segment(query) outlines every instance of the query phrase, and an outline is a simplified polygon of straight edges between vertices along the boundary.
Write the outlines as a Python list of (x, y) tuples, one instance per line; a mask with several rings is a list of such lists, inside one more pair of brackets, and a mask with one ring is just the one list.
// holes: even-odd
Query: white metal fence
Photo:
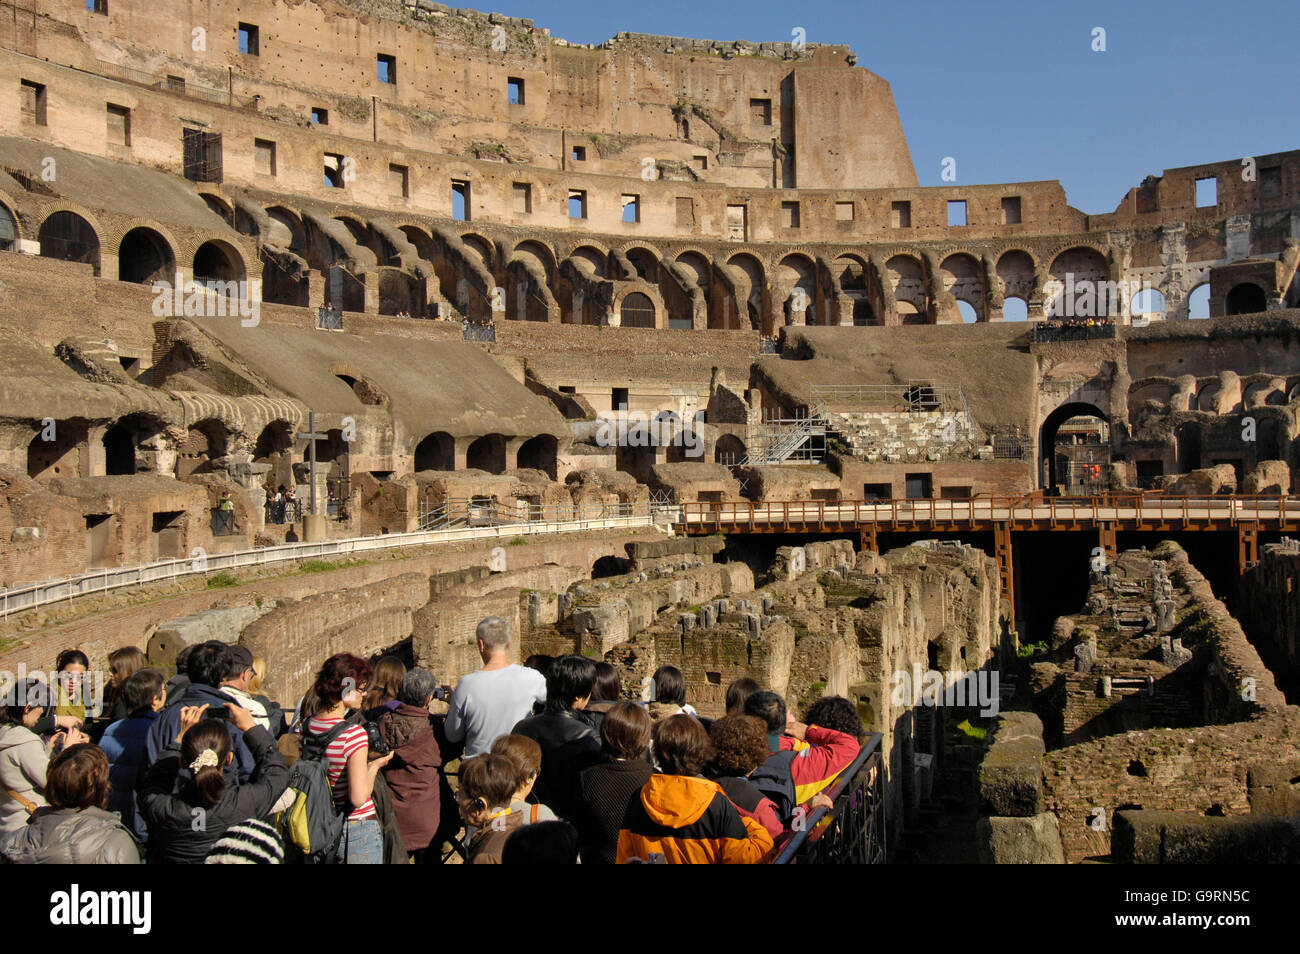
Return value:
[(144, 565), (96, 570), (73, 577), (0, 590), (0, 619), (12, 614), (126, 587), (175, 580), (187, 576), (316, 558), (347, 557), (397, 548), (480, 539), (509, 538), (574, 531), (647, 527), (653, 524), (652, 514), (643, 505), (641, 513), (625, 512), (621, 515), (578, 518), (565, 520), (504, 523), (487, 526), (472, 526), (304, 543), (294, 543), (222, 554), (209, 554), (196, 547), (189, 558), (165, 560)]

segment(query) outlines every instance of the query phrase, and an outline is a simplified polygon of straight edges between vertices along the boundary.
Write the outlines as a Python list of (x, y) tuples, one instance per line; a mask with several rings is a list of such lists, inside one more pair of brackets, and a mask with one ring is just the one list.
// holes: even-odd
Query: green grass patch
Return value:
[(1018, 658), (1031, 658), (1040, 653), (1045, 653), (1049, 650), (1046, 642), (1040, 641), (1039, 642), (1027, 643), (1020, 646), (1018, 653)]
[(972, 725), (968, 719), (963, 721), (956, 726), (956, 730), (963, 735), (970, 739), (982, 741), (986, 739), (988, 732), (986, 728)]
[(524, 537), (519, 536), (510, 540), (507, 545), (513, 547), (526, 545), (527, 542)]
[(221, 571), (206, 579), (206, 587), (210, 589), (214, 589), (238, 586), (240, 582), (233, 574), (225, 571)]
[(300, 567), (300, 573), (315, 573), (332, 571), (340, 569), (363, 565), (371, 561), (365, 560), (341, 561), (333, 561), (318, 559), (310, 559), (303, 562)]

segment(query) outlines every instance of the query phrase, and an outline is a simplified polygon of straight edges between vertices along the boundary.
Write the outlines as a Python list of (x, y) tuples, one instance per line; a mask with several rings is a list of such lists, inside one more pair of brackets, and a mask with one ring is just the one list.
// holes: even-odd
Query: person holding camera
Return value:
[[(179, 713), (177, 734), (150, 769), (137, 793), (138, 808), (148, 827), (150, 861), (172, 863), (202, 863), (213, 846), (231, 826), (265, 816), (287, 786), (289, 771), (268, 730), (257, 724), (251, 711), (229, 702), (224, 703), (224, 718), (205, 718), (209, 705), (183, 706)], [(234, 785), (225, 772), (234, 759), (231, 729), (239, 731), (254, 757), (254, 768), (247, 782)]]
[(0, 784), (3, 788), (3, 798), (0, 802), (0, 836), (23, 829), (31, 815), (47, 804), (44, 796), (49, 758), (66, 747), (89, 742), (89, 738), (76, 727), (58, 731), (46, 743), (34, 730), (44, 715), (50, 701), (51, 690), (39, 679), (29, 678), (10, 687), (0, 711)]
[(390, 791), (393, 807), (406, 849), (421, 863), (437, 832), (441, 816), (440, 794), (443, 759), (431, 722), (430, 705), (439, 692), (434, 676), (427, 669), (415, 668), (405, 674), (398, 690), (396, 708), (381, 715), (378, 722), (379, 736), (392, 753), (392, 759), (383, 770), (383, 777)]

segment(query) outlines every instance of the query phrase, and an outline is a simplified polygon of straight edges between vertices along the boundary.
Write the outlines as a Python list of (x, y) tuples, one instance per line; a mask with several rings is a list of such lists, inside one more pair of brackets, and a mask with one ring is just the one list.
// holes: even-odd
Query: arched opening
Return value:
[(1108, 317), (1118, 310), (1119, 306), (1108, 280), (1108, 266), (1105, 258), (1096, 248), (1076, 247), (1063, 252), (1051, 263), (1050, 274), (1057, 287), (1045, 291), (1044, 309), (1051, 318)]
[[(966, 253), (958, 253), (949, 256), (942, 261), (940, 268), (940, 274), (943, 290), (958, 299), (959, 308), (963, 322), (973, 322), (982, 319), (984, 299), (984, 283), (982, 266), (978, 260)], [(963, 303), (967, 305), (967, 310), (960, 307)]]
[(625, 327), (655, 328), (655, 309), (653, 301), (645, 294), (638, 292), (631, 292), (623, 300), (620, 307), (620, 325)]
[(12, 251), (18, 239), (18, 233), (17, 222), (11, 211), (4, 204), (0, 202), (0, 251)]
[(108, 476), (133, 475), (136, 473), (136, 447), (134, 430), (119, 422), (105, 433), (102, 441), (105, 455), (105, 471)]
[(148, 228), (141, 227), (130, 230), (123, 238), (118, 250), (119, 264), (118, 280), (140, 284), (151, 284), (156, 281), (172, 282), (175, 274), (175, 258), (169, 243), (157, 232)]
[(738, 465), (745, 459), (747, 452), (744, 442), (734, 435), (726, 434), (719, 437), (715, 445), (714, 456), (714, 462), (730, 466)]
[(219, 293), (234, 297), (242, 297), (236, 283), (244, 282), (246, 275), (242, 259), (232, 247), (223, 242), (215, 241), (207, 241), (197, 251), (193, 262), (194, 282), (212, 288)]
[(1244, 282), (1233, 287), (1225, 298), (1225, 314), (1229, 316), (1235, 315), (1260, 313), (1266, 311), (1266, 298), (1264, 290), (1254, 283)]
[(629, 572), (629, 563), (628, 559), (611, 556), (602, 556), (593, 563), (591, 574), (591, 580), (600, 579), (622, 575)]
[(782, 305), (785, 324), (790, 324), (798, 319), (805, 325), (826, 324), (824, 316), (819, 315), (817, 295), (816, 267), (810, 259), (803, 255), (792, 254), (784, 257), (777, 267), (775, 281), (787, 293)]
[(1188, 319), (1204, 319), (1209, 318), (1210, 311), (1209, 307), (1211, 287), (1208, 281), (1195, 287), (1188, 297)]
[(1163, 318), (1166, 312), (1166, 300), (1164, 294), (1156, 288), (1147, 287), (1140, 290), (1133, 298), (1130, 305), (1130, 313), (1134, 319)]
[(498, 433), (481, 437), (470, 444), (466, 454), (466, 465), (468, 469), (485, 471), (492, 474), (501, 474), (506, 470), (505, 438)]
[(725, 328), (748, 328), (766, 332), (763, 321), (763, 302), (765, 275), (761, 262), (752, 255), (743, 253), (732, 256), (727, 262), (728, 266), (741, 274), (736, 277), (739, 300), (737, 304), (740, 313), (732, 316), (729, 311), (720, 325)]
[(925, 324), (926, 294), (923, 269), (920, 261), (908, 255), (895, 255), (887, 261), (885, 266), (886, 274), (895, 303), (897, 312), (904, 324)]
[(189, 429), (187, 436), (177, 449), (175, 472), (177, 479), (183, 479), (193, 474), (202, 474), (214, 472), (213, 460), (226, 456), (228, 445), (228, 431), (224, 424), (212, 418), (193, 424)]
[(1003, 311), (1003, 322), (1024, 322), (1028, 320), (1027, 300), (1019, 297), (1009, 297), (1004, 300)]
[(204, 193), (200, 196), (211, 211), (222, 218), (232, 228), (236, 228), (236, 219), (233, 208), (226, 202), (218, 196), (208, 193)]
[(555, 436), (548, 434), (542, 434), (529, 439), (519, 449), (517, 455), (517, 469), (533, 469), (541, 471), (554, 480), (556, 476), (557, 456), (557, 442)]
[(651, 251), (645, 248), (632, 248), (625, 251), (626, 258), (636, 271), (638, 278), (651, 284), (657, 284), (659, 280), (659, 260)]
[(293, 472), (293, 455), (294, 433), (293, 428), (287, 421), (273, 421), (260, 432), (256, 442), (253, 454), (255, 463), (268, 463), (270, 467), (263, 480), (263, 485), (270, 494), (279, 489), (288, 490), (293, 488), (296, 483)]
[(97, 234), (87, 221), (77, 214), (67, 211), (52, 213), (43, 223), (37, 233), (41, 249), (40, 256), (72, 262), (91, 264), (95, 276), (100, 276), (100, 244)]
[[(1006, 252), (998, 260), (996, 267), (996, 274), (1003, 284), (1004, 295), (1008, 299), (1017, 298), (1027, 302), (1032, 296), (1035, 288), (1035, 264), (1033, 258), (1024, 250), (1014, 249)], [(1006, 318), (1004, 304), (1004, 320), (1012, 320)]]
[(1110, 444), (1108, 418), (1096, 405), (1080, 402), (1072, 402), (1057, 408), (1048, 415), (1040, 430), (1039, 445), (1043, 485), (1047, 489), (1070, 495), (1084, 495), (1101, 492), (1109, 485)]
[(415, 448), (413, 458), (413, 468), (416, 472), (427, 471), (453, 471), (455, 467), (455, 444), (453, 436), (446, 432), (433, 432), (422, 439)]
[(1201, 467), (1201, 443), (1202, 433), (1200, 424), (1190, 420), (1179, 425), (1175, 432), (1176, 465), (1179, 473), (1187, 473)]

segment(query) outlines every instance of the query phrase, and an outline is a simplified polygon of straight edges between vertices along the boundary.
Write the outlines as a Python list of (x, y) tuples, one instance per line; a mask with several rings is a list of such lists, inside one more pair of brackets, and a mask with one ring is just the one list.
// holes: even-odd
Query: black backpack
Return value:
[(277, 825), (283, 837), (287, 855), (297, 855), (302, 862), (314, 864), (335, 864), (347, 813), (338, 811), (328, 777), (328, 765), (325, 758), (326, 749), (350, 724), (344, 721), (322, 734), (312, 734), (304, 721), (300, 757), (291, 768), (287, 788), (295, 793), (294, 801), (277, 816)]

